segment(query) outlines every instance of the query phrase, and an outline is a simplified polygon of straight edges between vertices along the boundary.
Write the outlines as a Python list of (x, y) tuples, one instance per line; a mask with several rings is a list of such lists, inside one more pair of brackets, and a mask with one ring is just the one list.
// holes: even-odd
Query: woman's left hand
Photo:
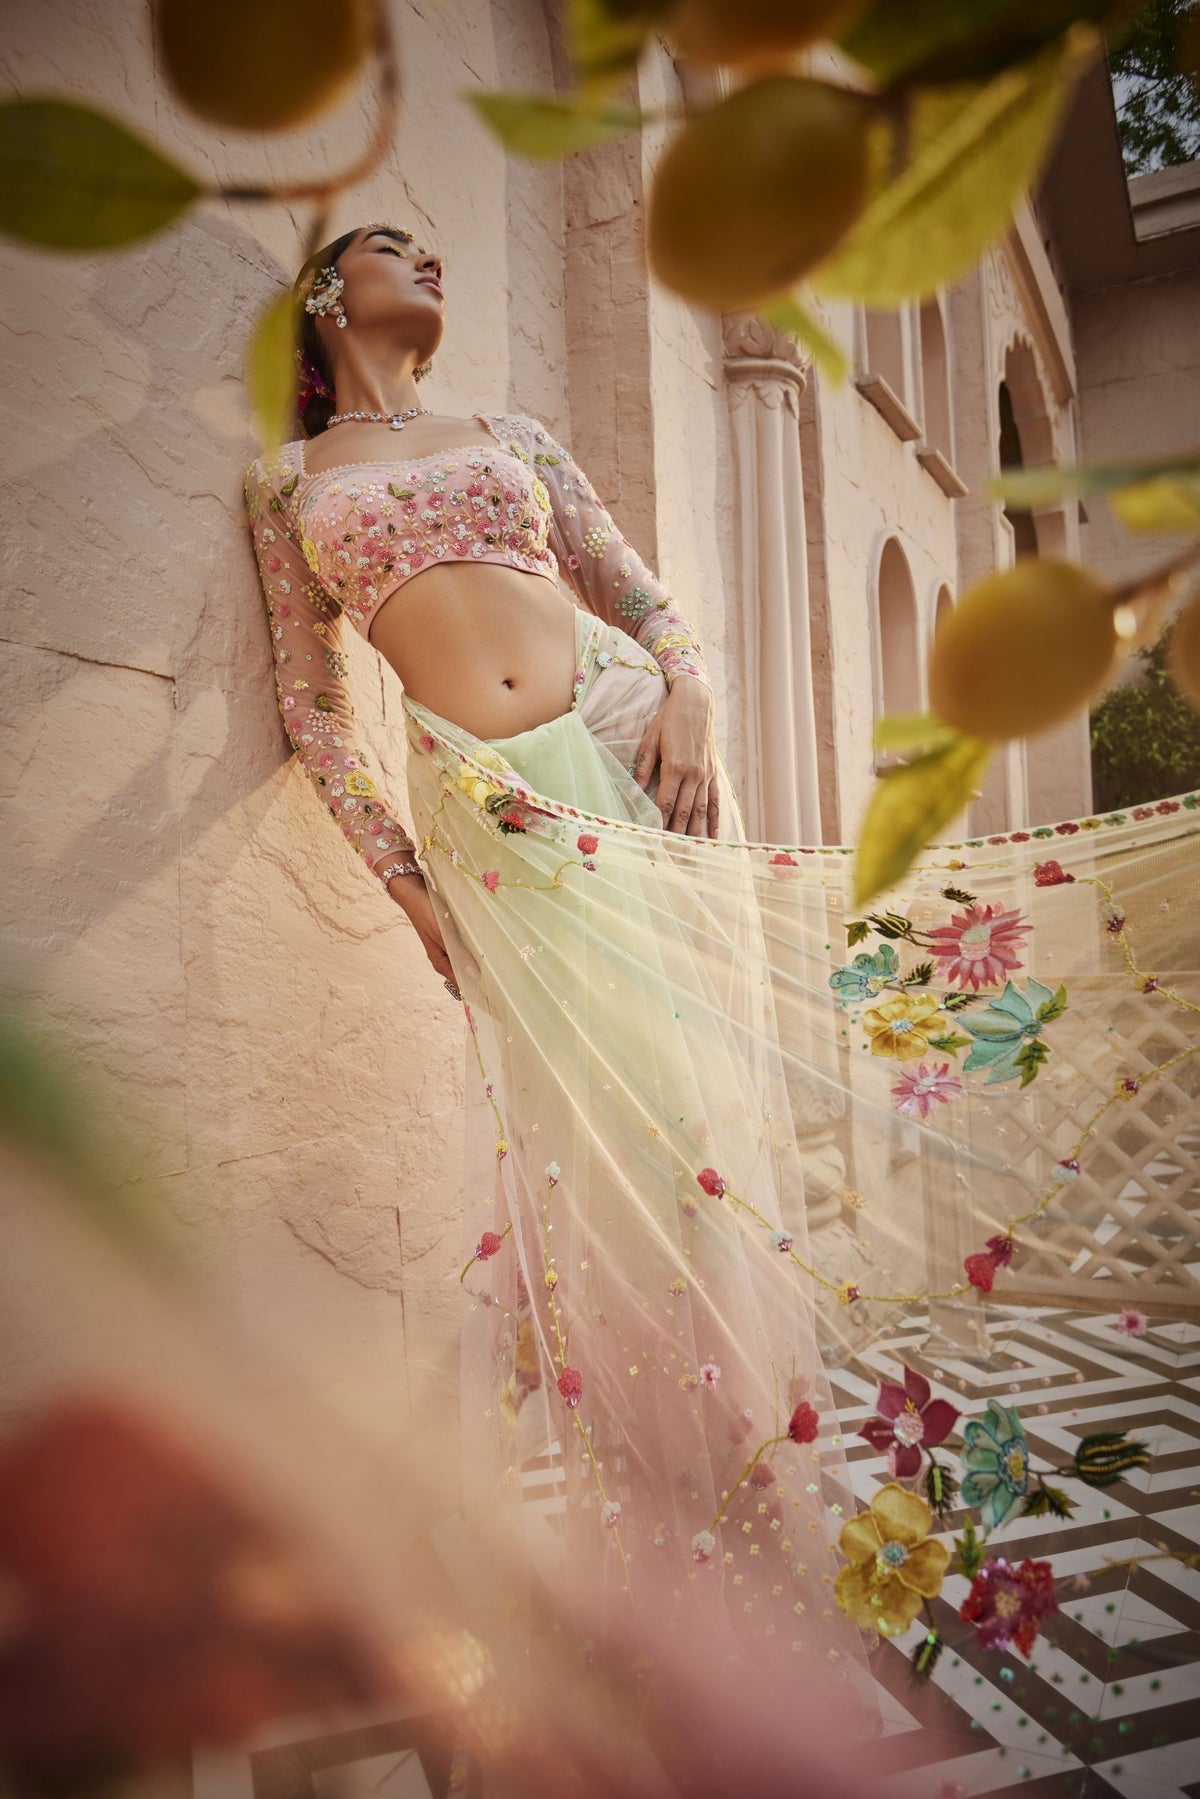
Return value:
[(714, 730), (714, 708), (712, 692), (704, 682), (693, 676), (676, 677), (662, 706), (651, 719), (636, 752), (634, 779), (645, 791), (651, 782), (656, 765), (660, 765), (657, 801), (666, 830), (713, 838), (719, 834), (718, 765)]

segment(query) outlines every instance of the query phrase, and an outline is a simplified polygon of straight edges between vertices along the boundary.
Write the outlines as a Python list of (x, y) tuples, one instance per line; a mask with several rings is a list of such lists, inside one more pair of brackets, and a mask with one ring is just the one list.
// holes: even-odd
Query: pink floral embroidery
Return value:
[(796, 858), (785, 852), (779, 852), (770, 858), (771, 865), (799, 866)]
[(577, 847), (584, 856), (592, 856), (598, 848), (599, 839), (597, 835), (590, 833), (581, 833), (577, 838)]
[(793, 1442), (804, 1445), (816, 1441), (819, 1434), (819, 1415), (813, 1406), (805, 1401), (801, 1401), (796, 1407), (790, 1420), (787, 1433)]
[(1009, 971), (1023, 966), (1015, 951), (1023, 946), (1029, 927), (1017, 910), (1005, 910), (976, 902), (967, 909), (954, 915), (949, 925), (932, 928), (929, 933), (934, 955), (947, 965), (944, 970), (945, 978), (963, 989), (979, 990), (980, 985), (1001, 985)]
[(418, 740), (421, 749), (427, 753), (432, 753), (436, 747), (435, 740), (429, 733), (421, 733)]
[(1010, 1236), (998, 1235), (988, 1239), (984, 1251), (965, 1257), (964, 1265), (970, 1285), (986, 1293), (991, 1292), (997, 1268), (1009, 1265), (1012, 1261), (1014, 1245)]
[(490, 893), (495, 893), (499, 880), (499, 870), (490, 870), (483, 873), (481, 877), (482, 883)]
[(703, 1191), (714, 1197), (721, 1197), (726, 1190), (726, 1183), (715, 1169), (707, 1167), (699, 1172), (696, 1178)]
[(481, 1261), (489, 1259), (501, 1248), (502, 1240), (500, 1235), (491, 1231), (484, 1231), (475, 1252), (476, 1259)]
[(556, 1382), (558, 1390), (569, 1406), (573, 1408), (579, 1405), (582, 1391), (582, 1375), (580, 1371), (568, 1366), (563, 1368)]
[(898, 1112), (906, 1116), (927, 1119), (938, 1104), (947, 1104), (962, 1092), (962, 1080), (949, 1072), (949, 1062), (928, 1066), (921, 1062), (916, 1071), (904, 1070), (891, 1090)]
[(1135, 1309), (1127, 1309), (1120, 1312), (1113, 1328), (1125, 1335), (1140, 1337), (1145, 1336), (1148, 1328), (1148, 1319), (1145, 1314)]
[(721, 1371), (720, 1366), (712, 1362), (707, 1362), (701, 1366), (699, 1372), (701, 1384), (711, 1389), (716, 1387), (721, 1377)]
[(909, 1478), (920, 1472), (922, 1448), (932, 1448), (944, 1442), (958, 1420), (959, 1410), (946, 1400), (933, 1398), (929, 1382), (916, 1371), (903, 1364), (903, 1385), (882, 1380), (876, 1403), (876, 1414), (859, 1431), (878, 1451), (890, 1453), (889, 1472), (896, 1478)]

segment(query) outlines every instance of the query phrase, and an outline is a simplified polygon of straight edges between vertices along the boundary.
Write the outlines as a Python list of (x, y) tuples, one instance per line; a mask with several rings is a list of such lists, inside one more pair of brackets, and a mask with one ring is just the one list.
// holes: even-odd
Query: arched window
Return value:
[(932, 626), (935, 635), (944, 617), (949, 614), (953, 607), (953, 600), (949, 588), (943, 583), (938, 589), (934, 603)]
[(876, 603), (877, 635), (876, 697), (877, 715), (915, 713), (922, 709), (921, 681), (915, 591), (907, 559), (898, 540), (892, 536), (884, 544), (878, 570)]

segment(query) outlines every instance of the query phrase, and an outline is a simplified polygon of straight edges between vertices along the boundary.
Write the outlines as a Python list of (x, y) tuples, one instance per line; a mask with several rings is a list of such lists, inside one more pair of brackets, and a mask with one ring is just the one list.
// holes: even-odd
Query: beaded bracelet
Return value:
[(386, 884), (394, 875), (423, 874), (423, 870), (416, 861), (392, 863), (380, 872), (380, 879)]

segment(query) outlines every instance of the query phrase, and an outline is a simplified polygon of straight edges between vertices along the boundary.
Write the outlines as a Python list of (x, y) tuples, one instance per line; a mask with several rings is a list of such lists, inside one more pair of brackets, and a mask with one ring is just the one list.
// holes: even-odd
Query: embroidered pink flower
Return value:
[(491, 1231), (484, 1231), (475, 1252), (476, 1259), (482, 1261), (489, 1259), (497, 1253), (503, 1241), (500, 1235)]
[(490, 870), (483, 873), (481, 877), (482, 883), (490, 893), (495, 893), (499, 880), (499, 870)]
[(573, 1408), (579, 1405), (582, 1391), (582, 1375), (580, 1371), (568, 1366), (563, 1369), (556, 1382), (558, 1390), (569, 1406)]
[(794, 866), (798, 866), (796, 858), (785, 852), (779, 852), (770, 858), (770, 865)]
[(935, 957), (947, 966), (940, 972), (962, 989), (979, 990), (980, 986), (1002, 984), (1009, 971), (1023, 966), (1015, 952), (1023, 945), (1030, 926), (1017, 910), (1006, 910), (977, 902), (953, 916), (950, 924), (933, 928), (928, 934)]
[(933, 1447), (945, 1441), (958, 1420), (959, 1412), (950, 1402), (932, 1397), (929, 1381), (905, 1364), (903, 1368), (903, 1385), (882, 1381), (876, 1403), (877, 1416), (869, 1420), (859, 1431), (877, 1451), (888, 1451), (895, 1461), (890, 1473), (901, 1480), (917, 1474), (921, 1464), (921, 1449)]
[(711, 1389), (716, 1387), (721, 1377), (721, 1371), (720, 1366), (712, 1362), (707, 1362), (700, 1367), (699, 1376), (701, 1384)]
[(427, 733), (421, 733), (418, 739), (420, 748), (427, 753), (432, 753), (436, 746), (434, 737)]
[(810, 1444), (816, 1440), (819, 1434), (819, 1416), (815, 1408), (807, 1402), (802, 1401), (796, 1407), (789, 1422), (787, 1434), (792, 1441), (798, 1444)]
[(768, 1463), (762, 1462), (756, 1462), (750, 1472), (749, 1479), (751, 1486), (761, 1490), (767, 1488), (775, 1483), (776, 1477), (774, 1471)]
[(726, 1183), (716, 1170), (710, 1167), (706, 1167), (699, 1172), (696, 1178), (703, 1191), (714, 1197), (720, 1197), (726, 1192)]
[(1113, 1328), (1124, 1334), (1139, 1337), (1145, 1336), (1148, 1328), (1148, 1319), (1145, 1314), (1135, 1309), (1127, 1309), (1120, 1312)]
[(1002, 1557), (992, 1557), (980, 1568), (960, 1609), (960, 1619), (974, 1624), (980, 1648), (1005, 1650), (1012, 1645), (1028, 1660), (1044, 1619), (1059, 1612), (1051, 1563), (1026, 1559), (1018, 1567)]
[(906, 1116), (927, 1119), (938, 1104), (949, 1103), (962, 1092), (962, 1084), (957, 1076), (950, 1073), (950, 1063), (927, 1066), (922, 1061), (915, 1072), (905, 1069), (891, 1089), (898, 1112)]
[(965, 1257), (964, 1265), (970, 1285), (986, 1293), (991, 1293), (997, 1268), (1008, 1266), (1012, 1261), (1014, 1245), (1010, 1236), (996, 1235), (988, 1240), (984, 1251)]
[(597, 835), (592, 833), (581, 833), (577, 838), (577, 847), (583, 855), (589, 856), (594, 854), (597, 850), (599, 845), (599, 839)]

